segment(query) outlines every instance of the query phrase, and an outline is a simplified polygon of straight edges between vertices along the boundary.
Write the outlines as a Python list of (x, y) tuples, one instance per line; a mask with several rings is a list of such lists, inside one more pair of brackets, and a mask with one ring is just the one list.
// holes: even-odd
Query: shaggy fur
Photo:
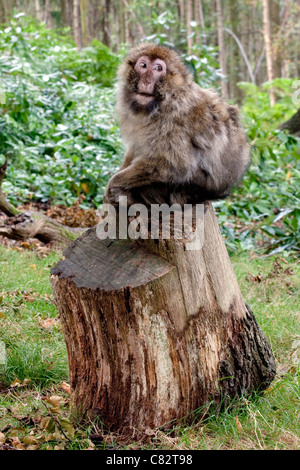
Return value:
[[(131, 51), (118, 71), (119, 80), (117, 91), (117, 109), (122, 135), (128, 147), (120, 171), (109, 181), (105, 196), (105, 202), (116, 204), (120, 195), (127, 195), (129, 204), (136, 203), (195, 203), (226, 197), (233, 185), (240, 181), (250, 162), (249, 149), (244, 131), (239, 123), (238, 109), (225, 103), (214, 91), (200, 88), (194, 81), (175, 51), (165, 47), (152, 44), (144, 44)], [(154, 84), (153, 101), (143, 106), (134, 97), (138, 89), (141, 78), (134, 68), (140, 56), (147, 56), (152, 60), (159, 58), (166, 63), (167, 73)]]

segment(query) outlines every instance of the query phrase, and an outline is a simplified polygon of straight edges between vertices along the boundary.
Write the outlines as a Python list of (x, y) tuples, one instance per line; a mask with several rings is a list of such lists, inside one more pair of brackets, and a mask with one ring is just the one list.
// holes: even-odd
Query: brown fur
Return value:
[[(199, 203), (205, 200), (218, 199), (227, 196), (230, 188), (241, 179), (249, 164), (249, 147), (246, 141), (245, 133), (239, 123), (238, 109), (225, 103), (214, 91), (200, 88), (193, 80), (176, 52), (165, 47), (151, 44), (143, 44), (129, 53), (119, 70), (119, 79), (117, 97), (117, 107), (122, 135), (128, 147), (120, 171), (109, 181), (105, 196), (105, 202), (116, 204), (120, 195), (127, 195), (129, 204), (136, 202), (149, 204), (154, 203)], [(142, 56), (146, 56), (153, 60), (158, 58), (164, 61), (167, 67), (166, 75), (155, 83), (152, 103), (146, 106), (135, 103), (133, 98), (141, 78), (134, 68), (137, 61)]]

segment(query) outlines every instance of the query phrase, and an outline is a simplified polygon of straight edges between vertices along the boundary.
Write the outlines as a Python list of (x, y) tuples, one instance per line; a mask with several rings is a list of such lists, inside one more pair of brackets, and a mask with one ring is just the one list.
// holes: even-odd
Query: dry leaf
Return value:
[(50, 399), (45, 400), (48, 405), (49, 405), (51, 412), (53, 412), (55, 414), (61, 414), (60, 406), (63, 404), (63, 397), (54, 395), (49, 398)]
[(3, 444), (5, 440), (5, 434), (1, 432), (0, 433), (0, 444)]
[(238, 416), (235, 416), (236, 425), (238, 430), (241, 431), (243, 428), (238, 418)]
[(60, 386), (65, 392), (70, 393), (71, 389), (70, 388), (70, 384), (66, 383), (67, 382), (62, 382), (62, 384)]
[(19, 379), (15, 379), (10, 385), (11, 389), (12, 388), (20, 386), (21, 382)]
[(30, 436), (25, 436), (23, 440), (24, 445), (28, 446), (33, 445), (39, 444), (38, 443), (38, 442), (36, 438), (35, 437), (28, 435)]
[(58, 320), (54, 318), (46, 318), (48, 319), (42, 320), (38, 319), (38, 322), (41, 327), (46, 329), (47, 328), (52, 328), (50, 327), (59, 325), (59, 320)]
[(74, 435), (75, 431), (73, 426), (68, 418), (64, 417), (59, 417), (59, 422), (64, 433), (68, 435), (71, 439)]

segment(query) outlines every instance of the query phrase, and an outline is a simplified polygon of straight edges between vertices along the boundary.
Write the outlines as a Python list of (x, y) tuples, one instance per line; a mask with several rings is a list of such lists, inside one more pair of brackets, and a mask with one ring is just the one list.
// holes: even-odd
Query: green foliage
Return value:
[[(187, 52), (182, 52), (181, 57), (187, 67), (193, 73), (195, 81), (202, 87), (214, 87), (219, 89), (221, 75), (219, 71), (219, 65), (217, 61), (217, 49), (211, 45), (207, 45), (203, 40), (200, 45), (194, 42), (192, 54), (188, 54)], [(186, 31), (182, 30), (181, 35), (182, 39), (177, 40), (179, 41), (170, 42), (169, 35), (170, 28), (176, 21), (176, 16), (170, 11), (166, 11), (161, 14), (158, 14), (153, 10), (151, 20), (152, 28), (157, 32), (146, 38), (146, 40), (170, 47), (174, 48), (178, 51), (185, 51), (186, 47)], [(196, 22), (192, 22), (193, 36), (196, 36), (197, 30), (199, 28)]]
[(247, 249), (259, 246), (269, 253), (274, 253), (285, 250), (299, 250), (300, 228), (300, 206), (299, 193), (300, 171), (300, 139), (278, 129), (279, 125), (289, 119), (297, 111), (292, 102), (293, 86), (293, 79), (275, 79), (272, 86), (275, 86), (278, 100), (274, 106), (270, 109), (268, 90), (271, 84), (265, 84), (261, 89), (250, 83), (240, 83), (241, 88), (245, 91), (245, 97), (243, 105), (244, 121), (252, 151), (252, 163), (241, 184), (233, 190), (232, 197), (226, 201), (218, 202), (216, 206), (223, 225), (222, 229), (228, 240), (228, 247), (234, 251), (238, 248)]
[[(8, 156), (9, 164), (3, 188), (15, 205), (30, 198), (69, 205), (83, 192), (86, 196), (85, 203), (97, 206), (101, 203), (105, 187), (109, 178), (119, 167), (123, 152), (119, 131), (114, 116), (114, 91), (112, 86), (119, 58), (96, 39), (79, 54), (65, 30), (58, 33), (19, 14), (11, 22), (0, 34), (0, 165)], [(279, 125), (291, 117), (296, 110), (291, 98), (297, 93), (292, 79), (277, 79), (259, 88), (249, 83), (240, 83), (245, 95), (243, 106), (244, 123), (252, 149), (252, 164), (240, 185), (234, 189), (229, 199), (215, 203), (223, 233), (230, 251), (253, 249), (259, 247), (266, 253), (299, 249), (300, 210), (298, 193), (300, 170), (299, 165), (300, 139), (278, 129)], [(218, 88), (220, 78), (215, 49), (202, 43), (194, 46), (193, 54), (182, 53), (182, 57), (193, 72), (196, 80), (201, 86)], [(172, 15), (166, 12), (158, 15), (154, 12), (151, 19), (157, 33), (146, 39), (162, 44), (173, 45), (167, 41), (169, 27), (173, 20)], [(277, 103), (270, 109), (268, 89), (274, 86), (277, 96)], [(184, 50), (179, 43), (174, 45), (177, 50)], [(198, 25), (192, 25), (194, 35)]]
[[(4, 99), (2, 99), (0, 119), (0, 152), (9, 158), (9, 166), (3, 188), (10, 196), (11, 201), (15, 203), (23, 201), (29, 197), (44, 201), (52, 201), (56, 203), (70, 204), (83, 192), (87, 195), (87, 200), (97, 205), (101, 202), (106, 183), (120, 162), (120, 142), (118, 129), (114, 121), (112, 88), (106, 89), (100, 85), (111, 84), (118, 58), (96, 40), (88, 50), (79, 55), (69, 38), (55, 33), (27, 18), (18, 15), (0, 34), (0, 76)], [(107, 67), (103, 73), (105, 62)]]

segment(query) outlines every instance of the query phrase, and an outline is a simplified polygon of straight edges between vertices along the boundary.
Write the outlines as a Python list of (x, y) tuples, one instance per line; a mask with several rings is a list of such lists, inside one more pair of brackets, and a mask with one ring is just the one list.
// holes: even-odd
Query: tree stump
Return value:
[(97, 415), (110, 430), (121, 432), (132, 429), (143, 431), (161, 426), (169, 427), (186, 418), (187, 424), (193, 417), (193, 412), (211, 401), (218, 404), (227, 397), (231, 398), (266, 388), (275, 377), (275, 363), (272, 352), (249, 307), (245, 305), (212, 207), (210, 203), (206, 207), (204, 218), (204, 243), (201, 249), (188, 251), (185, 239), (101, 240), (97, 237), (95, 228), (88, 230), (64, 251), (64, 258), (51, 270), (51, 284), (64, 331), (69, 361), (72, 407), (78, 416)]

